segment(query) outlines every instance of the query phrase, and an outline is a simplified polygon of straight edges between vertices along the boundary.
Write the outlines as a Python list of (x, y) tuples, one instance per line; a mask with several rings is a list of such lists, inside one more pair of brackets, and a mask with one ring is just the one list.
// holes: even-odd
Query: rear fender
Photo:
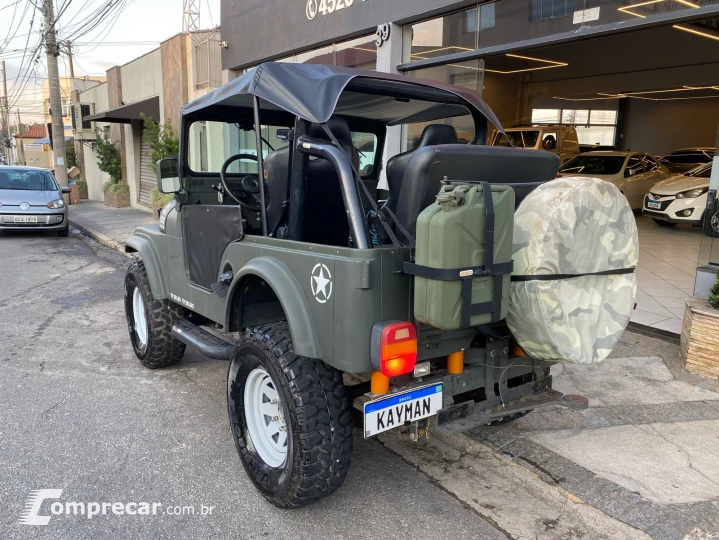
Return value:
[(125, 253), (138, 253), (143, 261), (146, 270), (153, 295), (155, 299), (168, 299), (168, 292), (159, 250), (154, 241), (144, 236), (136, 234), (125, 242)]
[(322, 352), (319, 337), (314, 319), (304, 292), (299, 282), (289, 268), (280, 261), (271, 257), (259, 257), (251, 261), (240, 270), (235, 277), (229, 291), (225, 317), (225, 329), (230, 327), (232, 310), (237, 295), (244, 294), (239, 286), (247, 276), (257, 276), (267, 283), (273, 290), (280, 302), (288, 322), (293, 341), (294, 351), (301, 356), (317, 359), (322, 359)]

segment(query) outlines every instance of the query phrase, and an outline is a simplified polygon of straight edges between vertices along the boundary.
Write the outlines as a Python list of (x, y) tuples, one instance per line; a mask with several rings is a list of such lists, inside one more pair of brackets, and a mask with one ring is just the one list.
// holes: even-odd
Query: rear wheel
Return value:
[(127, 271), (125, 281), (125, 313), (133, 349), (137, 357), (144, 366), (151, 369), (164, 368), (178, 363), (183, 357), (185, 350), (185, 345), (171, 335), (171, 331), (173, 323), (185, 317), (184, 309), (166, 300), (156, 300), (153, 296), (146, 270), (142, 260), (131, 263)]
[(657, 219), (653, 219), (654, 222), (658, 225), (664, 227), (674, 227), (678, 224), (672, 223), (662, 220)]
[(294, 508), (304, 506), (329, 495), (341, 486), (349, 469), (352, 447), (351, 403), (340, 372), (318, 360), (301, 357), (294, 353), (290, 333), (286, 322), (247, 330), (236, 346), (230, 363), (228, 377), (228, 414), (235, 444), (246, 472), (259, 491), (273, 504), (281, 508)]

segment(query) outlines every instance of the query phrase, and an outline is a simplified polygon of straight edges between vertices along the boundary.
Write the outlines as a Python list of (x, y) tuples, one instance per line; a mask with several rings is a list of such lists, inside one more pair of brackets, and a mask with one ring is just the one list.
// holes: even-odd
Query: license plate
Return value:
[(648, 202), (647, 200), (647, 206), (648, 208), (661, 210), (661, 203), (657, 201), (653, 201), (649, 200)]
[(36, 223), (39, 221), (38, 220), (37, 216), (15, 216), (14, 218), (14, 222), (17, 223)]
[(366, 403), (364, 407), (364, 424), (365, 438), (371, 437), (378, 434), (404, 425), (408, 423), (434, 416), (443, 408), (443, 385), (439, 383), (430, 386), (420, 387), (404, 392), (399, 393)]

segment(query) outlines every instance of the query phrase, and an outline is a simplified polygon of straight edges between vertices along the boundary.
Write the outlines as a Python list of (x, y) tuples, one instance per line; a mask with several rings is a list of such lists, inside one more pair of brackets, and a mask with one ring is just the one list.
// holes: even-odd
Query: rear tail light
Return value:
[(392, 322), (376, 323), (372, 330), (371, 353), (371, 359), (373, 368), (389, 378), (413, 372), (417, 359), (417, 338), (415, 326), (409, 322), (390, 321)]

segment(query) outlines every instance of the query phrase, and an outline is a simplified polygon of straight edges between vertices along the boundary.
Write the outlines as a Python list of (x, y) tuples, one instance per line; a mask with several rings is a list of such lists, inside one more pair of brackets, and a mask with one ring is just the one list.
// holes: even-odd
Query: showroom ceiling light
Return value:
[[(636, 8), (654, 4), (663, 2), (668, 0), (648, 0), (646, 1), (621, 7), (617, 10), (640, 18), (647, 18), (646, 16), (632, 11)], [(688, 0), (672, 0), (678, 3), (692, 8), (699, 8), (700, 6)]]
[(684, 25), (673, 25), (673, 29), (674, 28), (713, 40), (719, 41), (719, 34), (698, 30), (692, 27), (688, 27)]
[(516, 58), (531, 61), (547, 64), (547, 65), (535, 67), (513, 70), (500, 70), (488, 68), (485, 67), (485, 71), (494, 73), (505, 74), (509, 74), (533, 71), (556, 68), (561, 67), (565, 67), (569, 65), (569, 63), (557, 61), (533, 57), (510, 53), (506, 53), (506, 57)]

